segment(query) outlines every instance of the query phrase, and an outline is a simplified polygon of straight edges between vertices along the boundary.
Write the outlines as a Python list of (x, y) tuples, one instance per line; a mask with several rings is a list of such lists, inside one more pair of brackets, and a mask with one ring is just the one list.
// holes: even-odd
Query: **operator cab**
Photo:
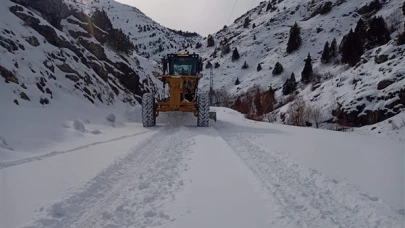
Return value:
[(185, 53), (187, 54), (168, 54), (167, 57), (162, 59), (163, 69), (163, 74), (166, 74), (166, 71), (168, 71), (167, 74), (175, 76), (195, 76), (199, 74), (202, 70), (203, 67), (202, 60), (197, 54), (191, 54)]

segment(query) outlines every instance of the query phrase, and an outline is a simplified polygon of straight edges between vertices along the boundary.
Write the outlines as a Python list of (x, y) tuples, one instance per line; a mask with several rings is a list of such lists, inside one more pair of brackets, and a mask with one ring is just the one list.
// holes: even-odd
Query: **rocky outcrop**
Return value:
[(65, 3), (61, 0), (10, 0), (16, 3), (36, 10), (40, 12), (45, 20), (46, 20), (54, 27), (62, 31), (61, 20), (67, 18), (71, 13), (71, 12)]
[(6, 83), (8, 83), (12, 82), (16, 84), (19, 84), (19, 80), (18, 79), (14, 74), (14, 73), (1, 66), (0, 67), (0, 74), (4, 79)]

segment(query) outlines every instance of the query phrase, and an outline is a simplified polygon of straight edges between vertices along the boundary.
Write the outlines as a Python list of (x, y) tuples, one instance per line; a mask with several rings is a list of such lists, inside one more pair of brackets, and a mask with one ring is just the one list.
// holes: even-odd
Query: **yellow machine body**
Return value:
[(186, 98), (190, 95), (195, 97), (195, 88), (197, 85), (197, 81), (203, 76), (187, 76), (179, 75), (181, 76), (175, 75), (159, 75), (158, 78), (160, 78), (169, 85), (169, 98), (167, 101), (163, 101), (157, 102), (157, 107), (156, 109), (157, 115), (161, 112), (181, 111), (182, 112), (193, 112), (196, 117), (198, 113), (197, 106), (197, 102), (194, 100), (189, 100)]

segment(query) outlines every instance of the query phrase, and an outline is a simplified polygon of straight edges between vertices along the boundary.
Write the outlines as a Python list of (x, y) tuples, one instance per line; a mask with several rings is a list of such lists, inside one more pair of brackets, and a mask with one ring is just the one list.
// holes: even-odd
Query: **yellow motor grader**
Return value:
[[(199, 80), (204, 76), (200, 73), (203, 69), (203, 63), (201, 58), (197, 54), (182, 53), (178, 54), (168, 54), (162, 61), (163, 74), (159, 74), (157, 77), (163, 82), (163, 87), (164, 95), (160, 98), (156, 98), (153, 93), (145, 93), (142, 98), (142, 119), (144, 127), (152, 127), (156, 125), (156, 117), (162, 112), (192, 112), (197, 119), (197, 126), (202, 127), (208, 127), (209, 125), (210, 118), (216, 120), (216, 113), (209, 111), (210, 104), (209, 93), (207, 92), (198, 92), (198, 86)], [(169, 87), (168, 98), (165, 94), (167, 84)]]

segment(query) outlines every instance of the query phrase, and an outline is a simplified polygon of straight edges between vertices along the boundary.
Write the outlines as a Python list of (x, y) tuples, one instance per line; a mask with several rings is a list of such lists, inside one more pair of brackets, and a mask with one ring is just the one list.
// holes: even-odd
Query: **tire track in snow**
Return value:
[(0, 163), (0, 169), (7, 168), (13, 166), (24, 164), (29, 162), (38, 161), (58, 155), (77, 151), (84, 149), (90, 148), (90, 147), (102, 144), (104, 144), (129, 138), (141, 135), (152, 132), (150, 131), (143, 131), (145, 132), (141, 132), (129, 135), (125, 135), (120, 137), (114, 138), (109, 140), (96, 142), (79, 146), (69, 150), (57, 151), (53, 151), (49, 153), (38, 156), (32, 157), (10, 162), (6, 162)]
[(222, 129), (217, 129), (228, 144), (260, 180), (266, 190), (277, 200), (279, 205), (274, 205), (284, 209), (284, 216), (289, 218), (296, 223), (299, 227), (318, 228), (330, 227), (365, 228), (375, 227), (388, 228), (404, 227), (404, 216), (383, 203), (379, 202), (377, 198), (370, 197), (361, 192), (355, 187), (343, 182), (339, 182), (325, 175), (314, 170), (307, 169), (297, 164), (290, 162), (283, 153), (274, 151), (261, 145), (253, 139), (251, 135), (226, 132)]
[(186, 168), (183, 162), (186, 153), (192, 143), (191, 139), (194, 135), (183, 127), (163, 127), (159, 132), (138, 145), (132, 152), (103, 171), (90, 181), (79, 191), (65, 200), (55, 204), (46, 210), (42, 210), (31, 226), (25, 226), (38, 228), (51, 227), (79, 227), (83, 228), (100, 227), (145, 227), (161, 225), (170, 221), (170, 216), (158, 209), (164, 204), (174, 200), (174, 192), (183, 185), (180, 175)]

